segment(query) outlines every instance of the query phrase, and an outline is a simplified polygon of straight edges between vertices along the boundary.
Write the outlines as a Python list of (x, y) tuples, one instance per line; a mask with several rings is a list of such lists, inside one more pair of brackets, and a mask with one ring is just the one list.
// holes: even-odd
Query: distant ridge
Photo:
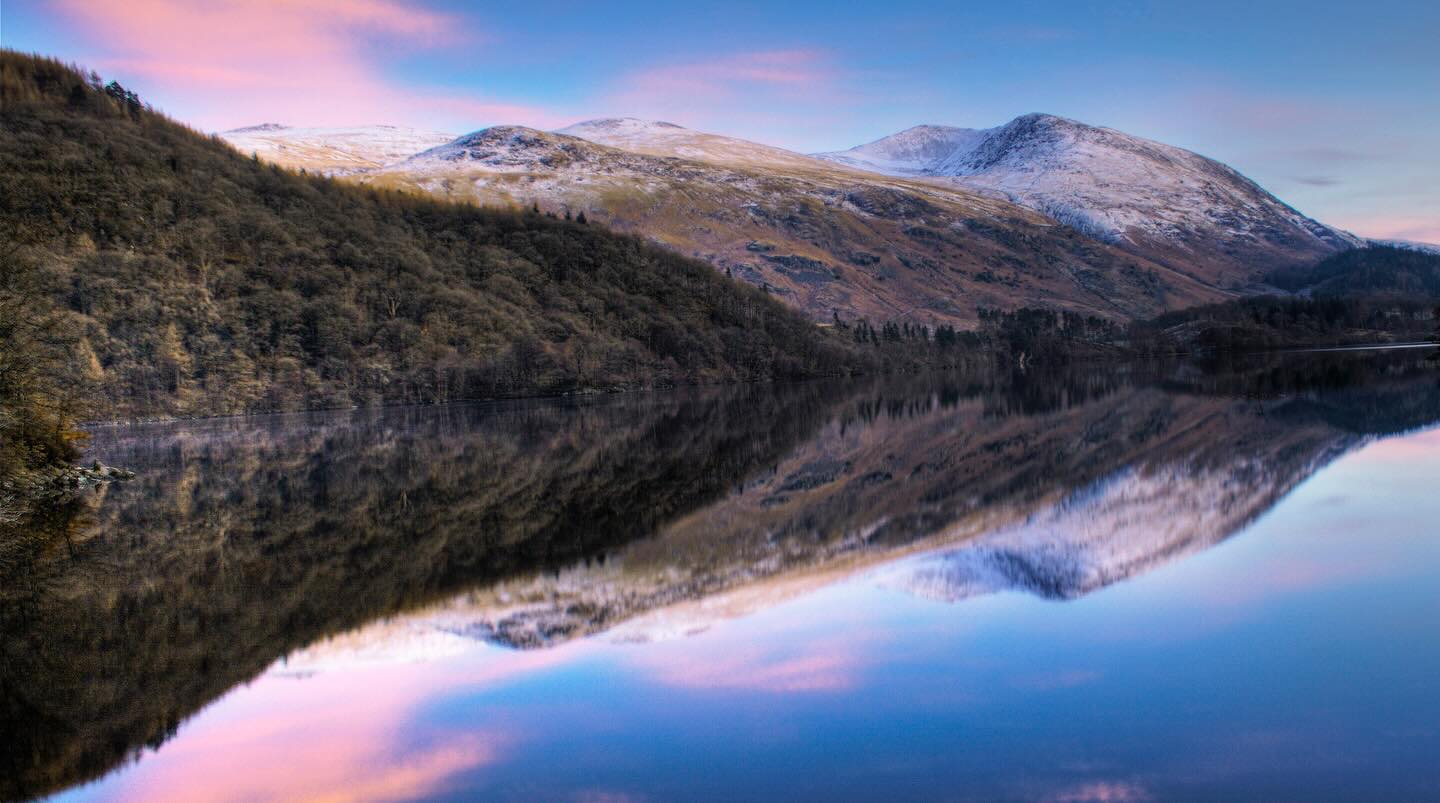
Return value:
[(333, 175), (345, 175), (382, 167), (402, 160), (417, 152), (453, 139), (451, 134), (401, 126), (387, 125), (305, 128), (270, 122), (221, 132), (220, 136), (244, 153), (253, 153), (275, 163)]

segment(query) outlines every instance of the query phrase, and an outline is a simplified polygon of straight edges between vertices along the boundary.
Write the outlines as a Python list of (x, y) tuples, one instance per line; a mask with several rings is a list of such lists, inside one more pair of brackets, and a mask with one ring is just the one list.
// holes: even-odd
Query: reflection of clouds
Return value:
[(847, 690), (857, 685), (858, 658), (847, 650), (796, 656), (778, 656), (758, 647), (720, 655), (677, 654), (666, 660), (642, 659), (639, 663), (650, 670), (656, 681), (667, 685), (706, 689), (739, 689), (769, 692), (814, 692)]
[(410, 799), (435, 794), (457, 773), (497, 761), (510, 739), (501, 733), (473, 732), (439, 735), (418, 747), (404, 741), (403, 732), (436, 684), (416, 667), (392, 669), (325, 673), (323, 683), (267, 676), (203, 714), (174, 740), (116, 780), (120, 799), (141, 801), (276, 800), (333, 801)]
[(1043, 798), (1048, 803), (1132, 803), (1151, 800), (1153, 796), (1141, 785), (1136, 782), (1111, 780), (1087, 782), (1058, 791)]
[(327, 803), (347, 803), (351, 801), (400, 800), (421, 797), (442, 787), (445, 780), (463, 770), (495, 761), (495, 748), (483, 740), (467, 734), (459, 737), (430, 751), (381, 768), (368, 774), (354, 772), (354, 768), (347, 768), (345, 774), (330, 776), (334, 790), (307, 799)]
[(883, 653), (894, 632), (867, 622), (852, 593), (843, 588), (824, 591), (722, 625), (697, 638), (649, 644), (640, 649), (626, 649), (616, 654), (622, 662), (661, 685), (706, 690), (743, 690), (776, 693), (844, 691), (861, 685), (861, 669)]

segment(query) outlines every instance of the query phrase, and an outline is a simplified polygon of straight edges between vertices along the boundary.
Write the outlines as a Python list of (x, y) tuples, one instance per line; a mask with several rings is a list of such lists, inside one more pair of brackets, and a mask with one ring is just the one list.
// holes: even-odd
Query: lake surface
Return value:
[(1068, 371), (738, 388), (571, 400), (268, 416), (100, 429), (93, 456), (139, 473), (8, 535), (0, 555), (0, 797), (87, 800), (736, 800), (1440, 800), (1440, 371), (1425, 350), (1281, 355), (1221, 365), (1076, 368)]

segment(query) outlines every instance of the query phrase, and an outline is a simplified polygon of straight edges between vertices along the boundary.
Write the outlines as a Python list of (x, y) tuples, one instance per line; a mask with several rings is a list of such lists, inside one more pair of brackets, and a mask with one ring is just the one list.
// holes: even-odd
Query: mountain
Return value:
[(222, 132), (218, 135), (239, 150), (291, 168), (301, 168), (330, 175), (342, 175), (392, 164), (423, 150), (451, 140), (453, 135), (413, 128), (385, 125), (321, 128), (296, 128), (273, 123), (269, 123)]
[(184, 416), (558, 393), (829, 374), (875, 367), (876, 358), (825, 332), (765, 294), (718, 274), (710, 266), (601, 227), (388, 192), (269, 166), (153, 112), (121, 86), (103, 87), (55, 61), (0, 50), (0, 241), (39, 272), (38, 285), (62, 318), (71, 360), (95, 387), (95, 418)]
[(566, 128), (584, 137), (513, 126), (499, 126), (476, 131), (390, 166), (351, 177), (358, 182), (484, 204), (577, 213), (709, 262), (718, 269), (765, 290), (818, 321), (865, 319), (972, 324), (980, 307), (1052, 306), (1110, 318), (1137, 317), (1224, 298), (1225, 294), (1168, 268), (1123, 252), (1010, 202), (924, 181), (866, 173), (762, 145), (691, 131), (670, 124), (602, 119)]
[(268, 125), (225, 133), (227, 139), (272, 161), (409, 191), (420, 190), (454, 200), (579, 213), (701, 259), (782, 299), (819, 322), (837, 317), (971, 325), (982, 307), (1048, 306), (1113, 318), (1139, 318), (1270, 289), (1268, 275), (1307, 267), (1365, 241), (1305, 217), (1239, 173), (1220, 163), (1183, 149), (1050, 115), (1031, 114), (989, 130), (923, 125), (847, 151), (812, 156), (664, 122), (625, 118), (590, 119), (553, 132), (499, 125), (441, 143), (439, 134), (397, 136), (394, 129), (290, 129)]
[(1008, 198), (1132, 253), (1178, 270), (1213, 288), (1243, 291), (1262, 281), (1266, 272), (1309, 265), (1331, 254), (1363, 244), (1360, 239), (1307, 218), (1229, 166), (1180, 148), (1051, 115), (1030, 113), (995, 128), (981, 130), (922, 125), (846, 151), (817, 154), (817, 158), (889, 175), (916, 177)]
[(803, 170), (828, 169), (812, 157), (783, 149), (735, 138), (701, 132), (663, 121), (650, 121), (633, 118), (606, 118), (585, 121), (560, 129), (556, 133), (635, 153), (664, 157), (670, 157), (754, 169), (762, 166)]

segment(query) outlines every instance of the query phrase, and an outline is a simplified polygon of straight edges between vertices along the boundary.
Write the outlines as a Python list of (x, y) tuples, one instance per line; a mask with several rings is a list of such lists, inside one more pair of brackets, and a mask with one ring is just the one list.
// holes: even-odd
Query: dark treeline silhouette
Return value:
[(878, 330), (867, 320), (847, 322), (835, 317), (835, 327), (848, 334), (855, 343), (878, 349), (886, 366), (897, 369), (944, 368), (989, 365), (1063, 364), (1079, 357), (1119, 354), (1123, 344), (1124, 328), (1115, 322), (1093, 316), (1083, 316), (1073, 312), (1031, 307), (1003, 310), (982, 307), (977, 310), (981, 325), (975, 330), (959, 330), (951, 325), (930, 326), (908, 322), (884, 321)]
[(1435, 325), (1435, 299), (1427, 297), (1410, 298), (1387, 295), (1353, 297), (1256, 297), (1176, 312), (1128, 326), (1127, 349), (1139, 354), (1242, 352), (1309, 346), (1351, 345), (1428, 340)]
[(1238, 352), (1302, 346), (1359, 344), (1430, 339), (1436, 326), (1437, 306), (1440, 302), (1440, 256), (1402, 248), (1373, 246), (1349, 250), (1332, 256), (1311, 267), (1271, 274), (1270, 283), (1293, 294), (1262, 296), (1177, 311), (1132, 324), (1126, 334), (1129, 349), (1137, 353)]

